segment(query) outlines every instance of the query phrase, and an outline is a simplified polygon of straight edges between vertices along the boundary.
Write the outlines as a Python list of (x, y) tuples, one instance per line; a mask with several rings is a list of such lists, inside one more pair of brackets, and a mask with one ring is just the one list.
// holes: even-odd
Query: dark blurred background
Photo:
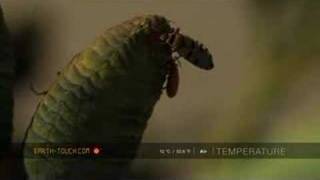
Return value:
[[(133, 16), (148, 13), (161, 14), (172, 20), (174, 25), (180, 27), (181, 31), (201, 41), (213, 52), (216, 68), (210, 72), (203, 71), (182, 60), (180, 89), (177, 97), (170, 99), (164, 95), (157, 105), (144, 136), (144, 142), (319, 142), (320, 108), (320, 35), (320, 1), (312, 0), (270, 0), (266, 1), (254, 0), (192, 0), (188, 1), (176, 0), (165, 1), (155, 0), (150, 1), (144, 0), (77, 0), (3, 0), (1, 4), (15, 43), (18, 62), (18, 75), (15, 95), (14, 142), (21, 142), (26, 128), (41, 97), (35, 95), (30, 89), (31, 82), (37, 90), (46, 90), (57, 76), (57, 72), (63, 68), (74, 54), (86, 47), (95, 37), (107, 28)], [(206, 180), (211, 179), (316, 179), (320, 178), (319, 170), (320, 160), (254, 160), (135, 160), (130, 176), (144, 179), (169, 178)]]

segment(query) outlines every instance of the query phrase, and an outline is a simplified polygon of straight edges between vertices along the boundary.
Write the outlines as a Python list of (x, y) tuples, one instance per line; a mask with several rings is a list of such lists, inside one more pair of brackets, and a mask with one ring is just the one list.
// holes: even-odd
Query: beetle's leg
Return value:
[(34, 94), (38, 96), (45, 95), (49, 92), (47, 91), (41, 91), (41, 92), (35, 89), (32, 82), (31, 84), (30, 82), (30, 89)]
[(166, 62), (167, 73), (166, 78), (166, 82), (164, 86), (162, 87), (162, 91), (163, 90), (167, 89), (168, 78), (170, 74), (170, 72), (172, 68), (172, 64), (175, 64), (176, 59), (175, 61), (174, 58), (171, 56), (173, 55), (169, 56), (168, 60)]
[(162, 34), (161, 33), (160, 37), (159, 37), (162, 43), (166, 43), (166, 39), (168, 38), (168, 34), (166, 33)]
[(182, 65), (180, 61), (178, 60), (182, 57), (176, 52), (175, 51), (172, 55), (172, 61), (177, 62), (178, 66), (181, 67)]
[(175, 34), (179, 34), (180, 32), (180, 28), (176, 28), (174, 31)]

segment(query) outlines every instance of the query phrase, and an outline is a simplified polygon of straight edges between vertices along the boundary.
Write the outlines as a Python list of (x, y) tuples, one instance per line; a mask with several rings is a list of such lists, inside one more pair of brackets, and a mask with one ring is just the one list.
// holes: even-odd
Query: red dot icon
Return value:
[(101, 149), (98, 147), (94, 147), (93, 150), (93, 154), (98, 155), (101, 153)]

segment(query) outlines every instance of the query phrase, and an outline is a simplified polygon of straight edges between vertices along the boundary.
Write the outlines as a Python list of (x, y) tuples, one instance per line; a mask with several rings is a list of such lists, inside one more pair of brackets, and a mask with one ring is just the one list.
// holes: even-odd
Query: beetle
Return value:
[(190, 37), (180, 33), (180, 29), (178, 28), (174, 28), (168, 33), (166, 33), (160, 36), (160, 39), (166, 43), (171, 47), (173, 53), (174, 52), (175, 52), (179, 55), (184, 58), (189, 62), (198, 67), (202, 69), (209, 70), (213, 69), (214, 67), (213, 59), (211, 54), (207, 48), (202, 44)]

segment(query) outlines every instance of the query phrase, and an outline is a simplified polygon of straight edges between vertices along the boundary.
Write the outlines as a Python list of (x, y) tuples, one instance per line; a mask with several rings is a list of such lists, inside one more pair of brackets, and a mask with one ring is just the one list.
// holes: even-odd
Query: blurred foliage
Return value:
[(15, 60), (12, 51), (12, 47), (10, 35), (8, 31), (7, 25), (5, 19), (3, 15), (1, 5), (0, 8), (0, 104), (0, 161), (8, 151), (12, 139), (13, 119), (13, 92), (15, 72), (14, 70), (15, 64)]
[(42, 37), (43, 33), (40, 22), (36, 22), (36, 18), (32, 20), (26, 21), (25, 23), (21, 25), (21, 27), (13, 32), (12, 33), (14, 49), (16, 61), (17, 62), (16, 69), (16, 80), (18, 84), (20, 80), (25, 80), (25, 79), (30, 72), (33, 66), (35, 65), (36, 59), (38, 59), (41, 54), (43, 50)]
[[(286, 0), (280, 1), (273, 0), (269, 1), (250, 0), (249, 5), (250, 15), (249, 19), (250, 25), (253, 29), (253, 34), (252, 49), (257, 52), (256, 60), (261, 62), (262, 66), (261, 70), (264, 74), (263, 83), (255, 95), (250, 95), (249, 99), (255, 99), (255, 103), (249, 106), (245, 106), (244, 115), (247, 119), (249, 114), (254, 115), (251, 119), (253, 124), (257, 122), (256, 126), (252, 125), (247, 131), (254, 132), (258, 140), (268, 134), (268, 129), (273, 127), (268, 122), (271, 118), (275, 118), (281, 111), (286, 109), (285, 106), (287, 99), (287, 94), (293, 84), (295, 84), (300, 77), (308, 73), (310, 67), (320, 64), (319, 60), (320, 36), (316, 36), (320, 29), (319, 23), (317, 19), (320, 17), (320, 2), (311, 0), (305, 1), (294, 0), (290, 1)], [(259, 121), (266, 121), (266, 123), (257, 123)]]
[[(299, 108), (302, 104), (291, 104), (296, 101), (288, 98), (295, 98), (288, 95), (290, 91), (294, 91), (300, 81), (307, 77), (312, 78), (314, 69), (319, 69), (320, 65), (320, 38), (319, 34), (320, 30), (320, 1), (310, 0), (270, 0), (266, 1), (256, 0), (248, 0), (247, 13), (248, 11), (248, 24), (251, 29), (251, 48), (256, 54), (254, 58), (261, 63), (260, 71), (261, 81), (260, 86), (256, 89), (254, 94), (250, 94), (243, 103), (242, 114), (239, 119), (238, 130), (233, 133), (236, 138), (239, 142), (246, 140), (260, 142), (283, 142), (283, 140), (290, 142), (301, 142), (301, 139), (308, 141), (319, 141), (320, 136), (317, 130), (309, 129), (313, 124), (319, 128), (319, 113), (306, 115), (301, 111), (304, 116), (298, 116), (303, 119), (296, 118), (292, 115), (287, 113), (294, 113), (290, 108)], [(274, 160), (211, 160), (204, 163), (196, 163), (203, 165), (198, 168), (199, 172), (193, 174), (193, 179), (205, 179), (205, 173), (218, 179), (233, 179), (236, 177), (242, 177), (239, 179), (316, 179), (320, 178), (318, 168), (320, 164), (320, 160), (305, 160), (301, 159), (297, 160)], [(312, 88), (316, 88), (316, 86), (301, 87), (305, 93), (312, 92)], [(282, 130), (278, 134), (274, 135), (278, 129)], [(305, 126), (299, 126), (299, 124), (309, 124)], [(312, 93), (312, 99), (316, 98)], [(198, 165), (192, 165), (194, 168)]]

